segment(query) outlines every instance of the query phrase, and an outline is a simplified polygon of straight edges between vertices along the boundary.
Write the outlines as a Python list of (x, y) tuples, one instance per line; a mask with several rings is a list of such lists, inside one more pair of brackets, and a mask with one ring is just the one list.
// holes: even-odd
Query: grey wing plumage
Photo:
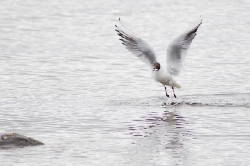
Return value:
[(156, 54), (153, 48), (146, 42), (138, 37), (131, 31), (124, 26), (121, 22), (120, 17), (119, 19), (121, 27), (116, 25), (115, 24), (117, 33), (121, 38), (119, 39), (121, 40), (123, 45), (133, 54), (141, 60), (147, 64), (151, 67), (153, 67), (153, 64), (157, 61), (156, 56)]
[(184, 33), (178, 37), (172, 42), (169, 45), (167, 51), (167, 59), (166, 57), (167, 63), (167, 68), (168, 72), (172, 75), (179, 75), (181, 69), (184, 56), (186, 55), (187, 51), (196, 35), (198, 29), (202, 23), (202, 21), (203, 20), (199, 19), (198, 23), (196, 23), (194, 27)]

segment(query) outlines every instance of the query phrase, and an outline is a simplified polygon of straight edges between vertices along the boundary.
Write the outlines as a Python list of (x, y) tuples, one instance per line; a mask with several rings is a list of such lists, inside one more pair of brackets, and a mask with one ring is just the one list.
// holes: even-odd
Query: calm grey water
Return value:
[[(250, 83), (250, 57), (249, 53), (250, 37), (250, 4), (248, 0), (219, 1), (199, 0), (183, 1), (150, 0), (141, 2), (111, 0), (105, 1), (53, 0), (40, 1), (36, 0), (2, 0), (0, 5), (0, 133), (15, 132), (29, 136), (44, 142), (44, 146), (0, 150), (0, 159), (1, 165), (9, 166), (14, 165), (34, 165), (38, 166), (47, 165), (85, 165), (89, 166), (104, 165), (130, 166), (203, 165), (250, 165), (250, 159)], [(114, 30), (119, 17), (136, 33), (154, 47), (161, 61), (164, 62), (168, 43), (194, 23), (202, 15), (203, 23), (189, 50), (184, 69), (177, 81), (183, 86), (175, 91), (178, 99), (166, 99), (163, 86), (153, 81), (147, 66), (138, 60), (124, 48)], [(177, 105), (171, 105), (172, 101), (181, 104)]]

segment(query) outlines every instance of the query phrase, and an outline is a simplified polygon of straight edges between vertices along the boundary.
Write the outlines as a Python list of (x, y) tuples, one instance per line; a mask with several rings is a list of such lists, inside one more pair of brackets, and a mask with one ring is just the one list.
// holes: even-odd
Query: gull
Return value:
[(173, 77), (179, 75), (181, 70), (183, 61), (187, 53), (187, 51), (196, 35), (198, 29), (202, 23), (201, 16), (198, 21), (195, 25), (173, 40), (169, 45), (167, 49), (166, 62), (166, 67), (162, 67), (162, 65), (157, 61), (157, 57), (155, 52), (153, 48), (145, 41), (139, 37), (133, 32), (129, 29), (125, 27), (119, 18), (120, 26), (115, 25), (117, 34), (122, 38), (118, 39), (121, 40), (123, 45), (133, 54), (142, 61), (146, 63), (151, 68), (152, 72), (152, 78), (160, 83), (164, 86), (166, 95), (169, 98), (167, 91), (167, 86), (170, 86), (172, 88), (174, 97), (176, 98), (175, 91), (174, 93), (174, 88), (181, 88), (181, 86), (175, 81)]

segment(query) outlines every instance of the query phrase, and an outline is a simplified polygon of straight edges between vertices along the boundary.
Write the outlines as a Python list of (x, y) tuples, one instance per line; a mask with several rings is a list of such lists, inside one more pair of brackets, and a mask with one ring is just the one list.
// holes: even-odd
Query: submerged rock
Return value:
[(43, 145), (45, 144), (41, 142), (34, 139), (30, 137), (28, 137), (15, 133), (5, 133), (7, 134), (3, 134), (0, 139), (0, 148), (8, 148), (15, 147), (30, 146)]

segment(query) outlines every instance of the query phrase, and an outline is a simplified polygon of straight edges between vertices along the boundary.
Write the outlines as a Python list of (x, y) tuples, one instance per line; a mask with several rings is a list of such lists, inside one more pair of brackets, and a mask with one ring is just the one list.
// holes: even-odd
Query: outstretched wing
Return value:
[(131, 31), (124, 26), (119, 17), (120, 26), (114, 25), (116, 26), (116, 30), (118, 34), (121, 38), (119, 39), (121, 40), (123, 45), (133, 54), (148, 65), (153, 68), (153, 65), (156, 61), (156, 54), (154, 50), (148, 43), (141, 39)]
[(168, 72), (172, 75), (179, 75), (182, 66), (183, 58), (185, 57), (186, 53), (192, 42), (192, 41), (196, 35), (197, 31), (199, 27), (202, 23), (202, 19), (200, 18), (198, 22), (195, 24), (194, 28), (190, 29), (178, 37), (169, 44), (167, 51), (167, 58), (166, 56), (167, 64), (167, 68)]

